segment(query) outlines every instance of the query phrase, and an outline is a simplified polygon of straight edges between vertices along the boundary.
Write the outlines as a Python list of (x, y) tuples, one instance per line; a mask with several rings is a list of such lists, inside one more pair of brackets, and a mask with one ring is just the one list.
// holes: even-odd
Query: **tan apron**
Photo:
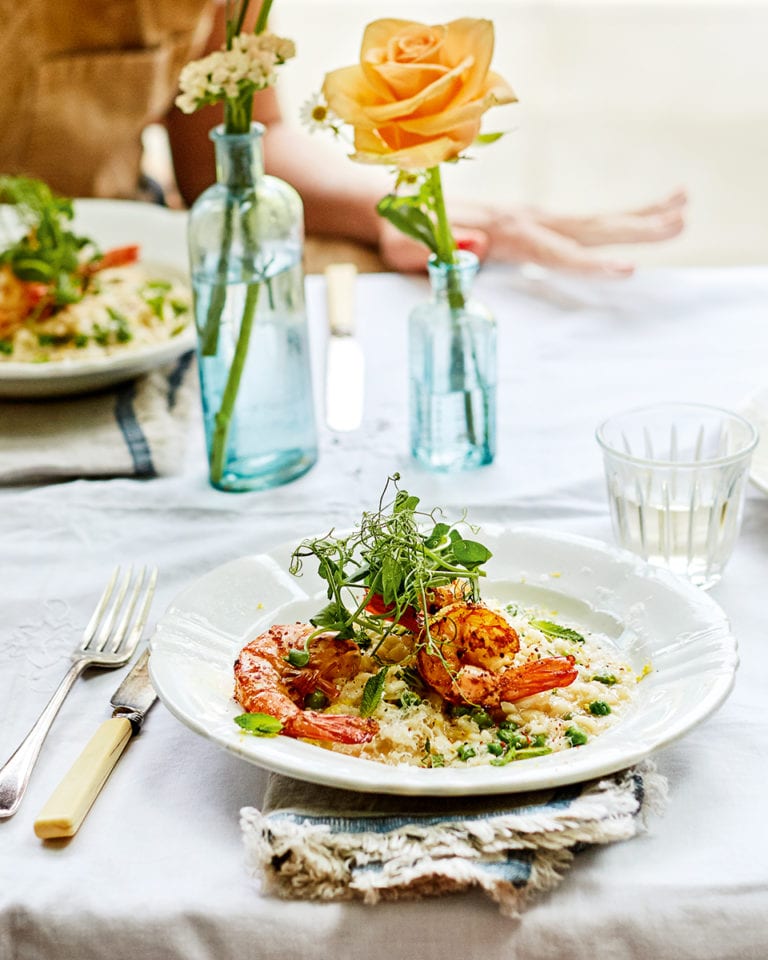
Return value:
[(25, 174), (46, 180), (56, 192), (69, 196), (134, 197), (136, 193), (141, 151), (141, 132), (146, 125), (163, 117), (178, 91), (178, 74), (187, 61), (199, 55), (211, 28), (213, 5), (206, 0), (0, 0), (0, 173)]

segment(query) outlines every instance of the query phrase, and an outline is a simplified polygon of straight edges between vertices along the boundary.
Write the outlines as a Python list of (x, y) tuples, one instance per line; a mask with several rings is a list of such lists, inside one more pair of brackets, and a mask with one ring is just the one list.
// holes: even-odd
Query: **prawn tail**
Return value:
[(512, 702), (549, 690), (570, 685), (578, 677), (574, 656), (554, 657), (540, 659), (506, 671), (501, 678), (499, 692), (501, 701)]
[(365, 743), (373, 739), (378, 731), (378, 723), (374, 720), (340, 714), (322, 714), (311, 711), (300, 711), (286, 723), (283, 732), (289, 736), (351, 744)]

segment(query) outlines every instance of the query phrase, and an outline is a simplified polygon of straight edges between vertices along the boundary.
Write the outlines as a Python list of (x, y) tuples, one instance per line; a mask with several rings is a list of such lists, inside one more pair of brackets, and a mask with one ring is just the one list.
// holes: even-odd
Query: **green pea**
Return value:
[(589, 710), (592, 715), (597, 716), (604, 716), (611, 713), (611, 708), (606, 702), (597, 700), (589, 704)]
[(615, 685), (618, 681), (614, 674), (607, 674), (603, 675), (594, 675), (591, 680), (599, 682), (607, 686)]
[(588, 742), (588, 738), (587, 734), (575, 727), (569, 727), (565, 733), (566, 738), (570, 741), (572, 747), (583, 745)]
[(290, 649), (287, 656), (284, 659), (293, 666), (298, 667), (303, 667), (307, 665), (309, 661), (309, 655), (308, 651), (301, 649)]
[(318, 710), (327, 706), (329, 702), (325, 694), (318, 690), (315, 690), (306, 697), (305, 706), (310, 709)]
[(472, 720), (482, 729), (487, 729), (493, 726), (493, 721), (488, 713), (483, 709), (478, 707), (473, 709), (470, 715)]

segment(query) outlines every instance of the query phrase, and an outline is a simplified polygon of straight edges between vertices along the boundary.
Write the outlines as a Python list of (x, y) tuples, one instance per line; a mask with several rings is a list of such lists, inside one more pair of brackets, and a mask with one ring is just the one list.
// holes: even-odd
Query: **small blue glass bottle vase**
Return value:
[(303, 252), (303, 207), (297, 192), (283, 181), (264, 174), (261, 141), (265, 128), (255, 123), (248, 134), (226, 134), (221, 126), (210, 132), (215, 148), (217, 181), (196, 200), (189, 213), (188, 244), (197, 334), (197, 352), (210, 481), (214, 487), (227, 491), (261, 490), (291, 481), (306, 472), (317, 460), (317, 440), (304, 295)]
[(492, 463), (495, 454), (496, 412), (496, 323), (488, 310), (470, 298), (471, 287), (479, 267), (478, 258), (470, 252), (458, 251), (455, 263), (449, 264), (430, 259), (429, 272), (432, 288), (432, 300), (414, 308), (409, 319), (409, 361), (411, 453), (415, 460), (432, 471), (451, 472), (472, 469)]

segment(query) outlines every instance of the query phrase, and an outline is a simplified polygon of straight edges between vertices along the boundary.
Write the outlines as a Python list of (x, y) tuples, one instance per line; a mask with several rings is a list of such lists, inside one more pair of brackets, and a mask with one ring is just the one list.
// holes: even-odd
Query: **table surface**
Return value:
[[(740, 644), (741, 664), (732, 696), (715, 715), (655, 757), (671, 788), (668, 807), (638, 839), (580, 853), (561, 886), (511, 922), (480, 894), (376, 906), (287, 902), (264, 897), (245, 867), (237, 815), (243, 805), (259, 805), (268, 775), (187, 730), (158, 703), (120, 761), (76, 838), (45, 845), (32, 834), (33, 819), (107, 711), (117, 674), (98, 672), (76, 683), (52, 729), (20, 811), (0, 826), (0, 958), (58, 960), (345, 957), (392, 958), (395, 923), (398, 953), (430, 960), (476, 956), (495, 958), (762, 958), (768, 957), (768, 836), (766, 810), (768, 719), (758, 708), (768, 692), (765, 615), (768, 498), (751, 488), (742, 530), (724, 579), (711, 592), (730, 618)], [(363, 429), (346, 435), (322, 431), (320, 462), (302, 480), (266, 493), (229, 495), (208, 487), (199, 419), (191, 423), (187, 465), (179, 476), (148, 481), (88, 481), (0, 491), (0, 536), (5, 556), (0, 627), (0, 759), (10, 754), (38, 714), (66, 667), (68, 649), (89, 614), (107, 570), (117, 562), (155, 562), (161, 570), (153, 621), (187, 583), (228, 560), (330, 527), (350, 525), (377, 499), (387, 475), (399, 470), (406, 488), (452, 513), (466, 508), (472, 521), (529, 524), (612, 540), (595, 425), (611, 412), (656, 400), (686, 400), (736, 407), (766, 383), (768, 268), (650, 271), (627, 281), (585, 281), (493, 266), (479, 276), (475, 295), (495, 312), (499, 325), (499, 454), (493, 467), (455, 476), (433, 476), (416, 467), (407, 454), (406, 317), (411, 306), (427, 296), (426, 279), (380, 275), (360, 277), (357, 312), (368, 365)], [(317, 365), (322, 361), (324, 320), (322, 279), (309, 278), (308, 295)]]

